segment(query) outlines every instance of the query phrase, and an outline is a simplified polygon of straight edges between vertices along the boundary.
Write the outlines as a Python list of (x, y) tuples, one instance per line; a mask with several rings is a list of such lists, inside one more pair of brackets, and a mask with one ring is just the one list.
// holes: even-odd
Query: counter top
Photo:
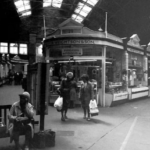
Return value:
[(135, 92), (148, 90), (150, 89), (147, 87), (133, 87), (135, 88), (131, 88), (132, 92)]

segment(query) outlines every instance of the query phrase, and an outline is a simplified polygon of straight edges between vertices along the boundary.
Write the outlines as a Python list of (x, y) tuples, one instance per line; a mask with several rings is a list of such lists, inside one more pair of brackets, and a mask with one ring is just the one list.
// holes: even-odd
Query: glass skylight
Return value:
[(43, 0), (43, 7), (46, 7), (51, 6), (60, 8), (63, 0)]
[(75, 14), (73, 14), (72, 16), (72, 20), (73, 19), (80, 23), (82, 22), (84, 18)]
[(86, 18), (90, 11), (92, 11), (92, 8), (96, 5), (99, 0), (82, 0), (82, 2), (79, 2), (75, 10), (73, 16), (72, 14), (72, 19), (73, 19), (78, 22), (80, 23)]
[(79, 16), (78, 16), (74, 19), (78, 22), (80, 23), (85, 19), (83, 18)]
[(99, 0), (82, 0), (85, 2), (93, 6), (95, 6)]
[(27, 16), (31, 14), (31, 10), (30, 1), (28, 0), (16, 0), (14, 3), (17, 9), (17, 11), (20, 15), (21, 13), (21, 16)]

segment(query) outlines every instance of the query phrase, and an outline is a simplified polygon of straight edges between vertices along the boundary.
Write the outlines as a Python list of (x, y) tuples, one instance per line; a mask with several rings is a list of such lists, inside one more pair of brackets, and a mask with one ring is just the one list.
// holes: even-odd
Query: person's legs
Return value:
[(90, 110), (88, 106), (87, 108), (88, 116), (88, 120), (90, 120)]
[(66, 100), (64, 107), (64, 119), (68, 119), (67, 114), (67, 113), (69, 106), (70, 103), (69, 100)]
[(67, 107), (64, 112), (64, 118), (67, 119), (68, 119), (67, 114), (66, 116), (68, 109)]
[(87, 108), (83, 107), (84, 115), (84, 119), (86, 119), (86, 109)]
[(14, 121), (13, 135), (14, 143), (15, 141), (16, 150), (21, 150), (21, 148), (19, 142), (19, 136), (22, 130), (22, 124), (21, 126), (20, 122)]
[(31, 142), (30, 144), (30, 142), (32, 138), (32, 135), (31, 126), (27, 125), (24, 126), (25, 136), (25, 148), (28, 149), (26, 148), (30, 147)]
[(21, 148), (19, 142), (19, 138), (20, 132), (18, 131), (14, 131), (13, 133), (13, 137), (15, 144), (15, 149), (17, 150), (21, 150)]
[(64, 110), (65, 109), (61, 110), (61, 120), (64, 121), (65, 121), (64, 114), (65, 114)]

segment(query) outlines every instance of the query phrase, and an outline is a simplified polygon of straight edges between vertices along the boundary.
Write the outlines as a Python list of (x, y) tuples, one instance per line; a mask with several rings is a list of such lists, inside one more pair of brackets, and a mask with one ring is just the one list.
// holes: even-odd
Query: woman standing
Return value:
[(84, 83), (81, 87), (81, 97), (80, 95), (83, 110), (84, 112), (84, 119), (86, 119), (86, 114), (88, 114), (87, 120), (89, 121), (90, 119), (90, 113), (89, 104), (91, 99), (92, 101), (93, 97), (93, 89), (92, 85), (89, 81), (89, 76), (85, 74), (83, 76), (82, 74), (81, 81), (82, 79)]
[(72, 72), (68, 72), (66, 75), (67, 79), (62, 80), (61, 85), (58, 91), (59, 94), (61, 94), (59, 95), (63, 97), (63, 106), (61, 112), (61, 120), (64, 121), (66, 120), (64, 119), (68, 119), (67, 114), (68, 108), (70, 104), (70, 90), (72, 87), (73, 82), (74, 84), (73, 78), (73, 74)]

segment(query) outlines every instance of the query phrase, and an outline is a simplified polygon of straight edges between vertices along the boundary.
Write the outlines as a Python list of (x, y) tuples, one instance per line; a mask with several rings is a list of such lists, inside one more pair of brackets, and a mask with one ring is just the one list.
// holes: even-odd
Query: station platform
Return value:
[[(68, 110), (68, 118), (69, 118), (66, 122), (62, 122), (60, 118), (61, 118), (61, 114), (52, 106), (48, 106), (48, 115), (45, 116), (45, 130), (50, 129), (56, 132), (55, 147), (46, 148), (43, 150), (111, 150), (149, 150), (150, 144), (149, 145), (150, 137), (150, 108), (149, 110), (150, 102), (150, 98), (145, 98), (143, 99), (135, 100), (124, 104), (105, 108), (99, 107), (99, 115), (92, 117), (90, 121), (83, 119), (83, 112), (81, 107), (78, 107)], [(21, 85), (5, 85), (0, 88), (0, 105), (11, 104), (19, 99), (18, 93), (19, 94), (23, 92)], [(14, 143), (9, 143), (9, 138), (0, 139), (0, 150), (14, 150)], [(24, 136), (20, 136), (20, 143), (23, 144), (24, 140)], [(39, 119), (39, 116), (35, 116), (36, 119)], [(35, 150), (40, 150), (38, 149), (32, 149)]]

